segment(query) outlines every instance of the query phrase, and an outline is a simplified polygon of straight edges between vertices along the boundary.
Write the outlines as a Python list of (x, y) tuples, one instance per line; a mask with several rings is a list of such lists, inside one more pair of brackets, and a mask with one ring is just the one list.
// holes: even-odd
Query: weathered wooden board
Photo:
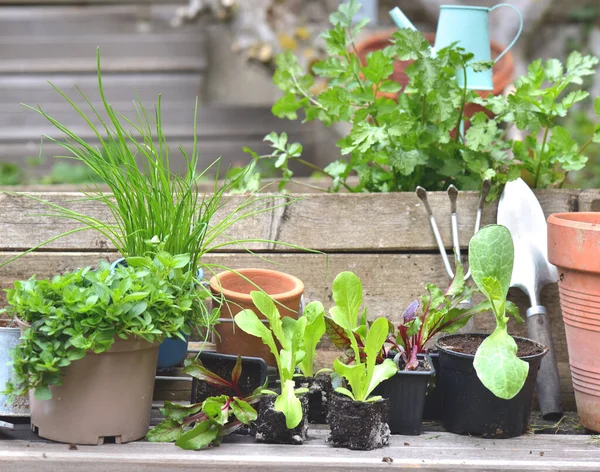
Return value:
[[(266, 208), (270, 205), (276, 207), (287, 200), (294, 200), (293, 204), (267, 211), (232, 227), (229, 236), (235, 238), (266, 238), (329, 252), (341, 252), (438, 251), (429, 224), (427, 215), (419, 199), (413, 193), (391, 193), (387, 194), (308, 194), (288, 197), (276, 196), (262, 201)], [(32, 216), (46, 211), (42, 204), (20, 196), (0, 194), (0, 219), (4, 233), (0, 248), (13, 250), (31, 247), (75, 225), (65, 220)], [(578, 209), (578, 195), (584, 195), (587, 207), (600, 203), (600, 191), (546, 190), (536, 192), (546, 214)], [(473, 231), (478, 195), (473, 192), (461, 192), (458, 201), (458, 218), (461, 246), (466, 247)], [(104, 250), (109, 247), (108, 242), (94, 232), (83, 232), (51, 243), (47, 248), (71, 250)], [(71, 193), (46, 193), (37, 197), (81, 211), (109, 222), (109, 212), (99, 204), (88, 202), (77, 202), (79, 195)], [(449, 249), (451, 244), (450, 206), (445, 192), (431, 193), (429, 199), (438, 223), (442, 237)], [(484, 211), (483, 225), (495, 222), (496, 203), (490, 203)], [(289, 252), (288, 248), (262, 243), (250, 246), (257, 249)], [(239, 204), (247, 197), (238, 195), (230, 197), (229, 208)]]
[[(57, 104), (66, 104), (65, 100), (51, 87), (50, 82), (81, 106), (84, 102), (75, 86), (80, 88), (93, 103), (99, 103), (98, 82), (96, 74), (72, 75), (57, 74), (29, 75), (18, 75), (0, 75), (0, 105), (4, 111), (19, 112), (29, 114), (34, 113), (19, 104), (24, 103), (32, 106), (53, 107)], [(189, 73), (158, 73), (139, 74), (104, 74), (102, 78), (103, 86), (107, 98), (110, 103), (132, 104), (137, 94), (145, 105), (152, 111), (160, 93), (164, 102), (186, 103), (188, 108), (193, 111), (195, 96), (201, 96), (204, 76), (195, 72)]]
[(262, 472), (287, 470), (302, 471), (361, 472), (365, 470), (476, 471), (578, 471), (597, 470), (600, 459), (600, 448), (591, 441), (589, 436), (543, 435), (526, 435), (518, 438), (502, 440), (489, 440), (446, 433), (428, 433), (421, 436), (392, 436), (390, 446), (369, 452), (334, 448), (325, 441), (329, 432), (325, 429), (311, 429), (309, 442), (301, 446), (271, 445), (257, 444), (252, 437), (231, 436), (219, 447), (198, 452), (182, 450), (171, 444), (138, 442), (123, 445), (79, 446), (74, 449), (65, 444), (16, 440), (4, 440), (0, 449), (0, 467), (11, 472), (32, 472), (54, 470), (64, 472), (87, 470), (107, 470), (121, 472), (185, 470)]
[[(292, 274), (304, 281), (306, 301), (320, 300), (328, 309), (332, 304), (331, 286), (336, 274), (346, 270), (354, 271), (360, 277), (364, 288), (364, 302), (370, 318), (384, 316), (397, 323), (405, 307), (412, 301), (422, 296), (426, 282), (445, 286), (448, 282), (439, 256), (430, 254), (349, 254), (320, 255), (300, 254), (269, 254), (270, 263), (248, 254), (211, 254), (203, 260), (209, 266), (213, 264), (235, 268), (246, 267), (258, 267), (271, 268)], [(0, 288), (10, 287), (14, 280), (25, 279), (36, 273), (39, 279), (83, 266), (96, 264), (99, 259), (114, 260), (119, 256), (113, 252), (98, 253), (31, 253), (15, 263), (0, 269)], [(573, 395), (566, 342), (556, 286), (547, 286), (542, 293), (542, 302), (547, 306), (552, 324), (554, 341), (561, 374), (562, 390), (566, 406), (574, 408)], [(189, 398), (190, 385), (183, 382), (170, 383), (173, 391), (169, 394), (161, 383), (156, 388), (161, 392), (156, 399), (185, 400)], [(325, 341), (320, 344), (317, 361), (318, 367), (331, 367), (334, 358), (340, 354), (329, 342)], [(495, 326), (492, 316), (482, 315), (474, 319), (473, 330), (490, 333)], [(511, 298), (518, 303), (522, 313), (529, 307), (528, 302), (522, 294), (516, 290), (511, 292)], [(527, 336), (526, 325), (517, 325), (512, 320), (509, 327), (511, 334)], [(0, 253), (1, 262), (14, 253)]]
[(174, 7), (156, 8), (124, 5), (118, 6), (54, 7), (50, 8), (22, 7), (4, 8), (0, 20), (0, 73), (66, 73), (96, 72), (96, 48), (100, 46), (102, 57), (102, 71), (109, 72), (203, 71), (206, 66), (206, 46), (202, 24), (194, 23), (178, 28), (171, 27), (170, 22), (175, 13)]

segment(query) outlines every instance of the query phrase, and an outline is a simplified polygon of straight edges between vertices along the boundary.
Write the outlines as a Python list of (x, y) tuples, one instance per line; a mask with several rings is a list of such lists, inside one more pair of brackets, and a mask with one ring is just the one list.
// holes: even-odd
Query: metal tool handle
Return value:
[(553, 343), (550, 323), (546, 313), (546, 308), (540, 305), (536, 305), (527, 310), (527, 325), (529, 336), (534, 340), (548, 347), (549, 351), (541, 361), (541, 365), (537, 377), (537, 390), (539, 403), (543, 418), (547, 420), (559, 420), (563, 415), (563, 410), (561, 402), (561, 397), (560, 382)]

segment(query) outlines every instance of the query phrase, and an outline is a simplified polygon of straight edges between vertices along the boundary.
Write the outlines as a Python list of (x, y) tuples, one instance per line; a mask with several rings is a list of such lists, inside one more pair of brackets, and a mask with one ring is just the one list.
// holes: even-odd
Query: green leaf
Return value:
[(302, 105), (297, 99), (295, 94), (291, 92), (287, 92), (280, 98), (276, 102), (273, 106), (271, 112), (276, 116), (280, 118), (286, 118), (292, 120), (294, 120), (298, 118), (297, 111)]
[(284, 349), (290, 349), (290, 338), (285, 336), (283, 329), (281, 316), (274, 302), (270, 296), (263, 292), (259, 291), (252, 291), (251, 295), (253, 303), (258, 309), (268, 320), (270, 329), (274, 336)]
[(189, 254), (185, 254), (181, 255), (177, 255), (173, 257), (173, 267), (176, 268), (182, 268), (187, 266), (190, 262), (191, 258)]
[(366, 377), (367, 373), (364, 364), (347, 365), (343, 363), (338, 359), (335, 359), (334, 364), (334, 371), (339, 375), (345, 378), (347, 381), (353, 394), (353, 398), (357, 401), (363, 401), (367, 398), (361, 396), (363, 390), (366, 383)]
[(275, 343), (275, 341), (271, 332), (262, 322), (252, 310), (247, 309), (240, 312), (234, 316), (235, 323), (242, 331), (253, 336), (261, 338), (264, 344), (268, 346), (275, 357), (279, 359), (279, 351)]
[(293, 380), (286, 380), (282, 388), (281, 394), (275, 399), (274, 409), (283, 413), (286, 419), (286, 426), (288, 429), (292, 429), (300, 424), (303, 415), (301, 402), (296, 396), (294, 389), (295, 388), (295, 384)]
[(476, 284), (492, 304), (498, 322), (506, 322), (504, 312), (498, 312), (498, 307), (503, 307), (510, 285), (514, 261), (514, 245), (509, 231), (506, 227), (499, 225), (490, 225), (480, 230), (471, 240), (469, 246), (469, 261), (473, 279)]
[(146, 439), (151, 442), (174, 442), (180, 437), (183, 431), (183, 427), (176, 421), (174, 419), (168, 418), (149, 430), (146, 436)]
[(192, 429), (184, 433), (176, 440), (175, 445), (185, 450), (199, 450), (208, 446), (217, 439), (220, 429), (209, 421), (204, 421), (199, 423)]
[(528, 374), (529, 364), (517, 357), (517, 346), (513, 338), (507, 334), (506, 327), (497, 327), (495, 331), (487, 338), (483, 342), (477, 350), (474, 361), (474, 366), (479, 378), (486, 387), (498, 397), (507, 400), (512, 398), (520, 392)]
[(245, 401), (235, 397), (230, 405), (235, 416), (240, 422), (246, 425), (257, 419), (257, 413), (255, 409), (249, 404)]
[(368, 54), (366, 58), (367, 62), (367, 65), (361, 69), (364, 76), (374, 84), (379, 84), (383, 79), (387, 79), (394, 71), (394, 59), (386, 56), (383, 51), (377, 50)]
[(34, 395), (36, 400), (42, 400), (40, 401), (49, 400), (52, 398), (52, 394), (50, 390), (47, 386), (43, 385), (41, 385), (35, 388), (35, 390)]
[(299, 366), (303, 374), (308, 377), (313, 377), (313, 366), (317, 345), (326, 331), (325, 319), (325, 313), (323, 305), (319, 302), (315, 301), (308, 304), (304, 310), (304, 316), (307, 322), (303, 337), (302, 344), (305, 355)]
[(357, 326), (360, 309), (362, 303), (363, 291), (360, 279), (353, 272), (342, 272), (336, 276), (332, 285), (333, 299), (336, 305), (330, 309), (330, 313), (334, 321), (343, 328), (351, 331)]
[(184, 405), (167, 401), (165, 401), (162, 409), (160, 410), (163, 415), (164, 416), (176, 421), (179, 421), (190, 415), (192, 415), (202, 410), (202, 404)]
[(214, 422), (223, 426), (227, 423), (229, 415), (228, 408), (229, 407), (225, 408), (228, 402), (228, 398), (225, 394), (217, 397), (210, 397), (205, 400), (202, 404), (202, 410), (207, 416), (210, 420)]
[(394, 362), (390, 359), (386, 359), (380, 364), (375, 366), (373, 371), (373, 375), (370, 381), (366, 396), (367, 398), (374, 389), (382, 382), (394, 376), (398, 372), (398, 368)]
[(335, 390), (336, 392), (347, 396), (353, 400), (356, 401), (356, 399), (351, 391), (343, 387), (337, 387)]

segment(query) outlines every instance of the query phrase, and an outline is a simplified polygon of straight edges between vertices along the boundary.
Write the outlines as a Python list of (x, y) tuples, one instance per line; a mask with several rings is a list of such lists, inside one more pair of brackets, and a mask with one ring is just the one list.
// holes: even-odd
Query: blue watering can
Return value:
[[(517, 12), (519, 19), (519, 28), (517, 34), (513, 40), (499, 56), (495, 58), (494, 62), (499, 61), (514, 45), (522, 32), (523, 20), (520, 12), (514, 5), (504, 3), (489, 7), (450, 5), (442, 5), (436, 35), (435, 44), (432, 50), (433, 56), (439, 50), (456, 43), (466, 51), (474, 54), (473, 62), (491, 61), (491, 45), (489, 29), (489, 14), (493, 11), (502, 7), (509, 7)], [(493, 74), (491, 69), (479, 72), (475, 72), (471, 67), (467, 67), (467, 88), (471, 90), (493, 90)], [(402, 28), (417, 29), (397, 6), (389, 12), (396, 25)], [(460, 86), (464, 86), (464, 71), (457, 71), (457, 81)]]

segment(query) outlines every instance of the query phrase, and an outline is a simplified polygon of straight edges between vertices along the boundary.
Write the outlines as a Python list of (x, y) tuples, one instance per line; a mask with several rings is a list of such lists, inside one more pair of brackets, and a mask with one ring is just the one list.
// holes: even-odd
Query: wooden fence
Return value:
[[(307, 301), (318, 300), (331, 307), (331, 283), (338, 273), (345, 270), (354, 271), (362, 280), (365, 293), (364, 301), (370, 317), (383, 315), (394, 321), (398, 320), (405, 306), (423, 293), (425, 283), (447, 284), (448, 280), (421, 202), (411, 193), (389, 194), (313, 194), (277, 196), (262, 200), (260, 204), (266, 211), (232, 228), (230, 235), (236, 238), (266, 238), (294, 244), (321, 251), (325, 254), (309, 254), (270, 244), (253, 244), (248, 246), (270, 259), (270, 264), (237, 248), (208, 255), (204, 262), (221, 264), (234, 268), (249, 267), (270, 267), (293, 274), (305, 281)], [(38, 277), (45, 277), (96, 262), (100, 259), (114, 260), (118, 255), (105, 238), (95, 232), (85, 231), (60, 239), (0, 270), (0, 287), (9, 287), (15, 279), (25, 279), (36, 273)], [(0, 194), (0, 261), (75, 226), (70, 222), (61, 219), (37, 216), (46, 210), (43, 205), (25, 197), (11, 194)], [(543, 289), (542, 301), (549, 311), (562, 381), (563, 399), (567, 407), (574, 408), (573, 392), (568, 364), (568, 356), (556, 284)], [(600, 210), (600, 190), (545, 190), (536, 192), (546, 214), (567, 211)], [(111, 218), (107, 209), (97, 203), (78, 201), (81, 195), (75, 192), (39, 193), (38, 196), (107, 221)], [(459, 227), (461, 244), (465, 249), (472, 234), (478, 197), (475, 192), (462, 192), (459, 197)], [(429, 199), (444, 239), (449, 248), (451, 240), (449, 202), (445, 193), (434, 193)], [(338, 353), (325, 341), (319, 348), (318, 362), (320, 366), (329, 365)], [(479, 331), (490, 331), (493, 326), (493, 317), (483, 315), (475, 319), (474, 328)], [(184, 398), (189, 394), (189, 384), (180, 385), (167, 396), (171, 399)], [(487, 205), (482, 223), (489, 224), (495, 222), (496, 203)], [(511, 298), (517, 302), (523, 314), (529, 305), (523, 294), (511, 290)], [(526, 327), (510, 324), (512, 334), (526, 335)], [(235, 205), (248, 196), (230, 196), (229, 205)], [(292, 201), (288, 206), (273, 208), (286, 201)]]

